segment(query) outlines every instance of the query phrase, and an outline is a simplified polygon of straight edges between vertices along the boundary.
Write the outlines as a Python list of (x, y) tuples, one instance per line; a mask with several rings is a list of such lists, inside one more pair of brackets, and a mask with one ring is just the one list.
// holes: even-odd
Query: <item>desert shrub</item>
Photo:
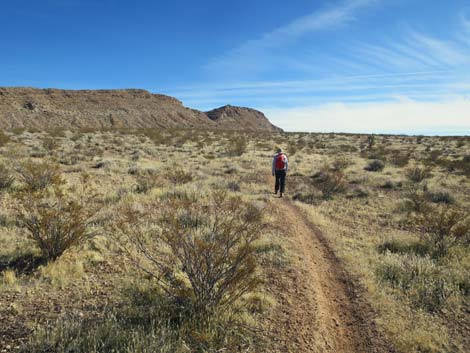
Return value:
[(335, 171), (325, 167), (319, 172), (318, 172), (312, 176), (313, 183), (317, 189), (318, 189), (322, 192), (322, 196), (324, 199), (328, 199), (332, 197), (336, 193), (343, 192), (346, 188), (346, 183), (344, 175), (341, 171)]
[(0, 131), (0, 147), (4, 146), (5, 145), (9, 142), (10, 142), (10, 137), (7, 135), (2, 131)]
[(65, 129), (58, 127), (60, 128), (55, 128), (48, 131), (49, 136), (53, 137), (54, 138), (62, 137), (66, 137)]
[(96, 163), (96, 164), (92, 166), (92, 168), (97, 169), (103, 169), (110, 168), (110, 167), (112, 164), (112, 162), (108, 160), (103, 160), (105, 161), (100, 161)]
[(4, 146), (9, 142), (11, 141), (10, 136), (9, 136), (2, 131), (0, 131), (0, 147)]
[(161, 179), (158, 175), (152, 174), (137, 174), (136, 177), (136, 182), (135, 191), (138, 193), (145, 193), (156, 187), (160, 184), (161, 184)]
[(393, 153), (390, 158), (391, 163), (396, 166), (398, 167), (402, 167), (406, 166), (409, 162), (410, 158), (410, 154), (408, 153)]
[(27, 188), (32, 191), (40, 190), (49, 187), (47, 186), (62, 184), (63, 180), (61, 176), (61, 172), (60, 167), (56, 164), (49, 161), (35, 162), (28, 160), (18, 165), (15, 169), (19, 176), (21, 181), (25, 183)]
[(92, 227), (97, 211), (90, 199), (84, 200), (76, 199), (66, 196), (66, 192), (55, 186), (54, 190), (42, 190), (38, 192), (34, 192), (28, 191), (20, 196), (20, 204), (16, 210), (19, 225), (26, 231), (26, 236), (30, 239), (37, 245), (45, 259), (52, 261), (60, 257), (63, 253), (71, 248), (79, 245), (96, 234)]
[(377, 147), (365, 153), (364, 151), (361, 155), (367, 157), (367, 159), (374, 160), (379, 160), (383, 161), (387, 160), (387, 156), (389, 153), (390, 152), (383, 147)]
[(405, 208), (407, 211), (420, 212), (424, 212), (429, 209), (427, 193), (428, 191), (426, 184), (418, 183), (412, 183), (407, 185), (404, 193), (405, 203)]
[(287, 151), (291, 157), (292, 156), (295, 155), (299, 149), (300, 146), (298, 142), (290, 140), (287, 146)]
[(55, 151), (60, 145), (57, 138), (51, 137), (45, 137), (42, 142), (44, 149), (50, 152)]
[(368, 190), (362, 187), (355, 187), (345, 196), (348, 198), (367, 198), (370, 194)]
[(425, 213), (415, 214), (410, 220), (414, 227), (420, 234), (422, 240), (428, 244), (432, 249), (431, 256), (438, 258), (446, 255), (451, 247), (459, 243), (465, 245), (470, 244), (470, 221), (467, 213), (447, 206), (434, 206)]
[(430, 202), (437, 203), (451, 204), (455, 203), (455, 200), (453, 196), (447, 191), (427, 191), (426, 195)]
[(466, 176), (470, 176), (470, 155), (465, 155), (461, 159), (450, 161), (440, 160), (442, 165), (443, 164), (449, 171), (458, 171), (464, 175)]
[(0, 190), (3, 189), (9, 188), (13, 183), (15, 179), (10, 170), (4, 164), (0, 164)]
[(159, 286), (172, 300), (187, 307), (193, 316), (197, 317), (199, 323), (215, 320), (218, 314), (233, 307), (243, 295), (252, 291), (259, 285), (254, 244), (258, 238), (263, 227), (262, 217), (263, 212), (252, 205), (244, 202), (238, 197), (230, 197), (223, 191), (212, 192), (208, 199), (185, 200), (171, 199), (146, 211), (140, 211), (130, 206), (120, 211), (120, 220), (116, 223), (116, 228), (125, 240), (120, 242), (125, 252), (140, 269), (155, 279)]
[(432, 164), (437, 162), (442, 155), (442, 150), (434, 149), (429, 152), (427, 157), (425, 161), (427, 165), (428, 164)]
[(240, 184), (237, 182), (233, 181), (229, 181), (227, 184), (228, 191), (229, 190), (235, 192), (239, 192), (241, 189)]
[(224, 174), (236, 174), (240, 173), (241, 170), (239, 166), (235, 164), (230, 164), (232, 165), (225, 165), (224, 168)]
[(191, 172), (187, 172), (181, 169), (177, 168), (170, 170), (166, 173), (165, 178), (175, 185), (180, 184), (184, 184), (192, 181), (193, 179), (193, 175)]
[(403, 183), (401, 181), (397, 182), (395, 182), (391, 180), (386, 180), (381, 186), (381, 188), (386, 189), (392, 190), (394, 189), (398, 189), (402, 187), (403, 185)]
[(243, 155), (246, 151), (248, 146), (248, 142), (245, 138), (240, 136), (234, 139), (230, 140), (226, 148), (226, 151), (229, 156), (239, 156)]
[(65, 153), (60, 156), (59, 163), (63, 165), (71, 166), (73, 165), (77, 165), (81, 158), (79, 155), (70, 153), (65, 154)]
[(366, 140), (367, 148), (368, 150), (372, 150), (374, 147), (376, 143), (376, 139), (375, 135), (369, 135)]
[(351, 153), (358, 152), (358, 148), (352, 145), (348, 144), (340, 144), (338, 147), (340, 151), (345, 152), (349, 152)]
[(383, 161), (379, 160), (373, 160), (364, 168), (365, 170), (375, 172), (381, 171), (384, 169), (385, 165), (385, 164)]
[(431, 177), (431, 173), (429, 168), (413, 167), (411, 168), (406, 169), (405, 174), (408, 180), (414, 183), (419, 183)]
[(339, 157), (334, 160), (331, 165), (331, 169), (335, 171), (343, 171), (351, 165), (351, 161), (348, 158), (344, 157)]

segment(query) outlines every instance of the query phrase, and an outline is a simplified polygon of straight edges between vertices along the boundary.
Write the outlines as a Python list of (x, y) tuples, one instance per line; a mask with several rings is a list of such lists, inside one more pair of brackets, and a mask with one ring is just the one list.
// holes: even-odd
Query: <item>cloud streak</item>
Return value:
[(411, 100), (405, 100), (397, 102), (383, 103), (366, 103), (350, 104), (338, 103), (307, 107), (288, 109), (274, 109), (265, 111), (268, 117), (276, 124), (290, 131), (344, 132), (357, 133), (389, 133), (420, 134), (459, 135), (463, 134), (470, 135), (470, 100), (458, 99), (457, 100), (436, 102), (419, 102)]
[[(470, 36), (470, 13), (454, 9), (453, 16), (457, 21), (457, 33), (443, 30), (436, 31), (419, 22), (390, 27), (380, 32), (364, 34), (357, 19), (360, 10), (379, 3), (379, 1), (363, 0), (346, 2), (301, 17), (277, 29), (259, 36), (210, 61), (205, 69), (223, 79), (203, 85), (177, 88), (169, 92), (191, 105), (204, 109), (228, 103), (251, 106), (265, 111), (274, 122), (289, 130), (312, 131), (378, 132), (462, 134), (470, 134)], [(351, 34), (341, 31), (342, 26), (353, 24)], [(364, 23), (377, 23), (368, 18)], [(314, 35), (321, 31), (323, 36)]]
[(274, 58), (269, 54), (272, 50), (280, 47), (284, 47), (298, 40), (309, 33), (326, 30), (352, 22), (354, 19), (354, 14), (357, 10), (375, 3), (378, 0), (349, 0), (337, 6), (314, 12), (305, 16), (296, 19), (291, 22), (272, 31), (265, 33), (258, 38), (250, 40), (222, 55), (213, 59), (206, 65), (205, 70), (212, 72), (224, 72), (236, 70), (240, 70), (245, 73), (249, 72), (260, 71), (271, 68), (282, 63), (282, 58)]

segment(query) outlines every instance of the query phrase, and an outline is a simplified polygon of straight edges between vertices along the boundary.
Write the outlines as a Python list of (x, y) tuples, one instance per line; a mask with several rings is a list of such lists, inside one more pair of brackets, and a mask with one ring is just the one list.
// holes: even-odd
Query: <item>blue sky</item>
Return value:
[(306, 131), (383, 132), (421, 134), (470, 134), (470, 2), (466, 0), (435, 1), (423, 0), (353, 0), (331, 1), (298, 0), (164, 1), (137, 0), (131, 1), (109, 0), (3, 0), (0, 13), (0, 86), (52, 87), (74, 89), (93, 88), (142, 88), (175, 96), (188, 106), (204, 110), (227, 104), (253, 107), (264, 111), (273, 122), (288, 130)]

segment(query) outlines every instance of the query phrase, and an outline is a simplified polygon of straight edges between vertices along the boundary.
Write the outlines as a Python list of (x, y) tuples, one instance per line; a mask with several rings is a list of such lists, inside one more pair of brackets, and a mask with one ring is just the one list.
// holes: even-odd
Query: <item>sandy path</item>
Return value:
[(279, 352), (333, 352), (344, 353), (377, 352), (393, 352), (378, 335), (370, 317), (371, 311), (353, 290), (351, 280), (339, 261), (330, 249), (321, 231), (307, 220), (302, 211), (286, 199), (274, 199), (273, 204), (276, 216), (282, 218), (284, 226), (283, 232), (291, 245), (291, 250), (297, 257), (290, 269), (282, 277), (273, 273), (269, 280), (269, 285), (278, 302), (273, 318), (268, 324), (268, 328), (276, 345), (275, 350)]

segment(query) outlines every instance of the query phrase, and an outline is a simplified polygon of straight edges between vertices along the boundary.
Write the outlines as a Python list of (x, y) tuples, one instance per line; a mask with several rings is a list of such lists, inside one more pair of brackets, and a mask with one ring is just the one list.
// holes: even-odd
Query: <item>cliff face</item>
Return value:
[[(261, 130), (278, 131), (279, 129), (270, 124), (262, 113), (245, 108), (230, 107), (235, 110), (215, 119), (203, 112), (185, 107), (175, 98), (158, 94), (153, 94), (147, 91), (134, 89), (118, 90), (68, 90), (24, 88), (0, 88), (0, 129), (19, 128), (49, 129), (58, 128), (81, 128), (85, 127), (98, 128), (157, 128), (192, 127), (214, 129)], [(245, 123), (251, 119), (255, 119), (249, 124)]]

